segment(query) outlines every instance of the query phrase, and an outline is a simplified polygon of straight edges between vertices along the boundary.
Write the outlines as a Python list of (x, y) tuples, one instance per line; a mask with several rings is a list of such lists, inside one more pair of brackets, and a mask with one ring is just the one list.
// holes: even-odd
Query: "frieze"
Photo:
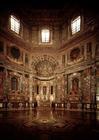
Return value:
[(6, 63), (4, 65), (5, 68), (10, 70), (14, 70), (19, 72), (21, 73), (25, 72), (23, 73), (31, 73), (31, 70), (30, 69), (20, 65), (10, 62), (10, 63), (6, 61)]

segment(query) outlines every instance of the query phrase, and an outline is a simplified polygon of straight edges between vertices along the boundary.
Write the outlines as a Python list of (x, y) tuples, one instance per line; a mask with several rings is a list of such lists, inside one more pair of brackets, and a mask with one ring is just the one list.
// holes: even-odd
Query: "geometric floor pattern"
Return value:
[(31, 140), (29, 139), (35, 140), (39, 139), (40, 140), (75, 140), (73, 139), (82, 140), (89, 140), (87, 139), (99, 140), (99, 112), (95, 113), (96, 112), (88, 112), (70, 111), (58, 110), (54, 111), (50, 109), (36, 109), (38, 110), (24, 111), (0, 111), (0, 139), (20, 140)]

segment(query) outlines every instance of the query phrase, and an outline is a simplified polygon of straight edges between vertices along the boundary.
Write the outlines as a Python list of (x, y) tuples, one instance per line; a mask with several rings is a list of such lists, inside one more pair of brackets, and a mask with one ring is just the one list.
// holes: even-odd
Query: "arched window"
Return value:
[(18, 79), (16, 77), (12, 77), (11, 80), (11, 90), (16, 90), (14, 91), (18, 90)]

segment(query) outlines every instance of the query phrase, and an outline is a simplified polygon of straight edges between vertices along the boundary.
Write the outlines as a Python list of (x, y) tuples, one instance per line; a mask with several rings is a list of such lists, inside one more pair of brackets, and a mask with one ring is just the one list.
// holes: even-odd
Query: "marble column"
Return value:
[(67, 53), (66, 52), (65, 59), (65, 66), (67, 66), (67, 61), (68, 61), (67, 57)]
[(96, 107), (96, 65), (93, 65), (92, 70), (91, 83), (91, 92), (92, 100), (91, 101), (93, 105), (93, 109), (97, 108)]
[(29, 78), (29, 97), (30, 109), (32, 109), (32, 75), (30, 73)]
[(64, 88), (65, 100), (66, 98), (67, 93), (67, 89), (68, 87), (67, 88), (68, 84), (67, 83), (68, 77), (65, 73), (64, 78)]
[(95, 54), (96, 44), (97, 43), (93, 42), (92, 49), (92, 59), (96, 58), (95, 57)]

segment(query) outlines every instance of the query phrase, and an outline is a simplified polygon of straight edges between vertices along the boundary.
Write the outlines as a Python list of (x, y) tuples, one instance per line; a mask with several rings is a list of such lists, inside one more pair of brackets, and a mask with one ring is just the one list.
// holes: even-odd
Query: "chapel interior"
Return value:
[(39, 0), (35, 1), (29, 0), (19, 4), (19, 1), (10, 2), (1, 1), (0, 10), (0, 130), (2, 139), (7, 138), (17, 140), (37, 139), (44, 140), (69, 140), (78, 139), (82, 140), (93, 139), (99, 139), (99, 12), (98, 7), (94, 5), (94, 2), (77, 1), (73, 2), (72, 0), (68, 1), (51, 1)]

